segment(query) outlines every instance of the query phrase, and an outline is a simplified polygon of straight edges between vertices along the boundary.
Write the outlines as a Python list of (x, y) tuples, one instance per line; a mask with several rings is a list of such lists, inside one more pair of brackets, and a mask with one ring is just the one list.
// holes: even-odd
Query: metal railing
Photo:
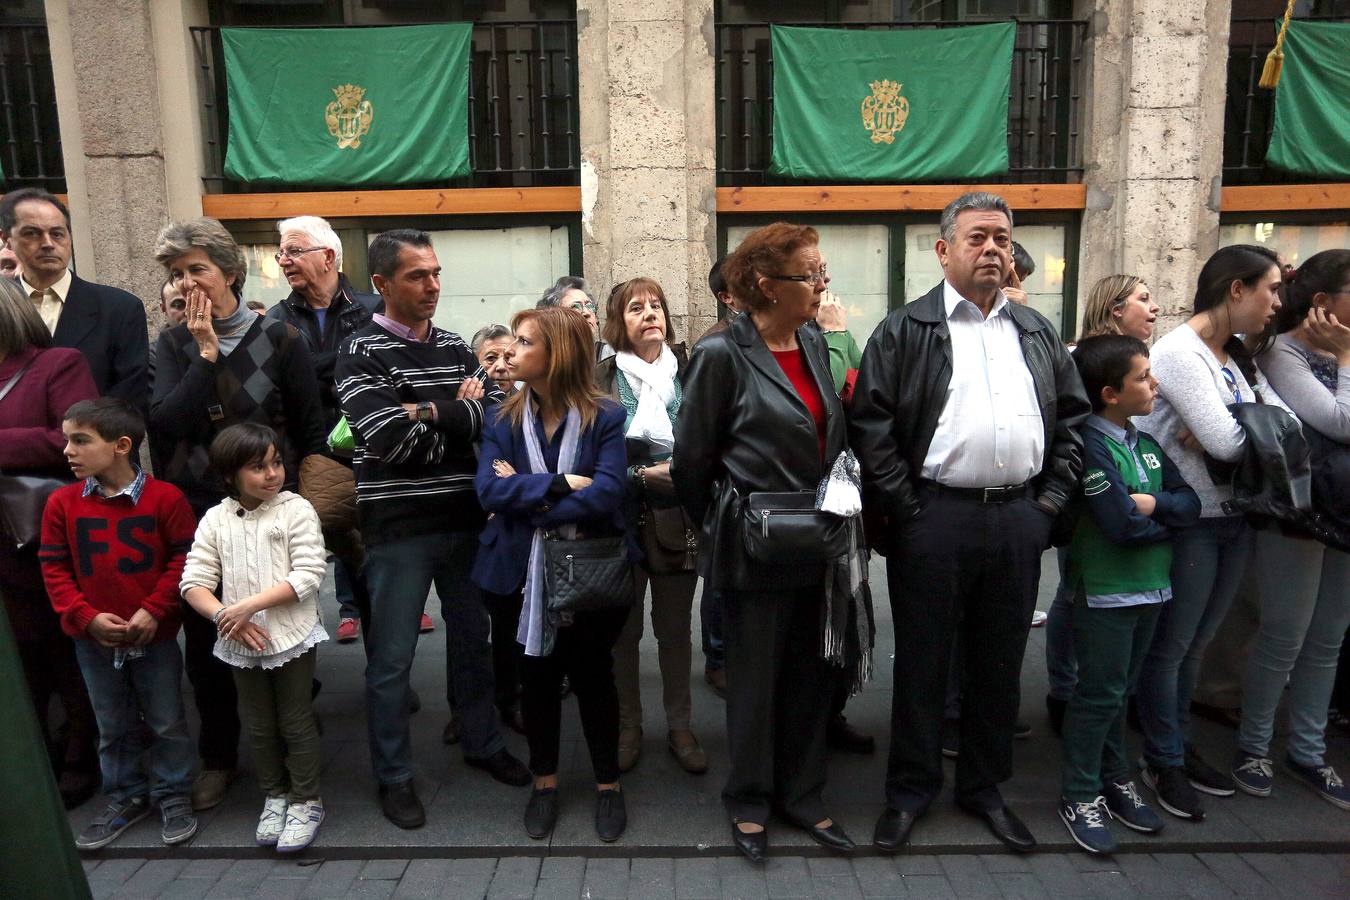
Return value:
[(3, 169), (4, 188), (39, 187), (57, 193), (64, 193), (66, 188), (50, 52), (46, 26), (40, 25), (0, 24), (0, 165)]
[[(468, 108), (470, 177), (430, 187), (521, 187), (579, 184), (579, 152), (576, 59), (577, 37), (575, 19), (507, 22), (475, 22), (472, 31)], [(219, 27), (191, 27), (201, 95), (206, 154), (203, 181), (209, 193), (287, 190), (287, 186), (246, 184), (226, 179), (223, 167), (228, 131), (227, 89)]]
[[(1275, 91), (1258, 87), (1266, 56), (1275, 45), (1278, 24), (1273, 16), (1232, 19), (1230, 34), (1223, 148), (1223, 183), (1231, 185), (1262, 183), (1284, 183), (1319, 180), (1266, 168), (1265, 159), (1274, 125)], [(1327, 13), (1302, 18), (1306, 20), (1350, 22), (1350, 2), (1326, 4)]]
[[(1009, 104), (1008, 137), (1010, 172), (984, 181), (996, 182), (1079, 182), (1083, 171), (1081, 140), (1083, 48), (1088, 22), (1078, 20), (1044, 19), (1017, 21)], [(739, 186), (772, 183), (774, 179), (766, 174), (772, 148), (773, 65), (769, 23), (717, 25), (717, 161), (719, 186)], [(958, 27), (971, 22), (942, 21), (934, 22), (794, 22), (790, 24), (868, 30)], [(826, 60), (820, 72), (822, 78), (830, 77)]]

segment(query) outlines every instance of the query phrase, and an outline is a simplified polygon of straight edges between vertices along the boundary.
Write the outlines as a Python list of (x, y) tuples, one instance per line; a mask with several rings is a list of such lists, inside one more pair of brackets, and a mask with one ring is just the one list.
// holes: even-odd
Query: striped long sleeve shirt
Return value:
[[(456, 334), (432, 326), (425, 342), (398, 336), (375, 322), (352, 335), (343, 345), (336, 364), (337, 391), (356, 443), (354, 462), (362, 535), (368, 545), (435, 532), (480, 530), (486, 520), (473, 486), (476, 464), (473, 445), (480, 435), (486, 414), (505, 398), (481, 367), (468, 345)], [(435, 422), (415, 422), (401, 404), (431, 401), (436, 407)], [(466, 378), (477, 378), (486, 386), (483, 400), (456, 400), (458, 389)]]

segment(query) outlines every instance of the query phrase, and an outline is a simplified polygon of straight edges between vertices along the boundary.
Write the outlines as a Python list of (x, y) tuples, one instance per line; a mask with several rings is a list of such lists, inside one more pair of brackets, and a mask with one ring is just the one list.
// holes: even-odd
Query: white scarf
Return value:
[[(526, 656), (547, 656), (552, 652), (555, 627), (548, 619), (546, 608), (544, 535), (546, 529), (536, 528), (533, 534), (524, 587), (524, 609), (518, 625), (516, 640), (523, 645)], [(523, 428), (531, 473), (549, 473), (537, 432), (537, 415), (534, 394), (531, 390), (525, 400)], [(564, 430), (558, 461), (557, 474), (574, 474), (580, 431), (580, 413), (574, 408), (570, 408), (562, 426)], [(572, 539), (575, 534), (575, 526), (567, 525), (557, 529), (565, 538)]]
[(616, 366), (624, 373), (637, 396), (636, 410), (625, 436), (630, 438), (643, 440), (652, 445), (655, 455), (669, 455), (673, 450), (674, 438), (672, 425), (667, 408), (675, 398), (675, 381), (678, 369), (676, 357), (668, 345), (662, 344), (660, 357), (652, 364), (629, 352), (616, 353)]

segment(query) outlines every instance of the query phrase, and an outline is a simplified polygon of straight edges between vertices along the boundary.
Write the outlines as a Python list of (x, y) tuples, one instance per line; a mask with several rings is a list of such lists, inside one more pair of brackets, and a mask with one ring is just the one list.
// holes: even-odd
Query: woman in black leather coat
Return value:
[(700, 563), (707, 590), (720, 590), (726, 600), (723, 625), (727, 664), (727, 736), (732, 766), (723, 793), (737, 847), (754, 862), (762, 859), (767, 848), (765, 825), (771, 809), (829, 848), (848, 853), (855, 845), (825, 811), (820, 797), (825, 783), (825, 735), (832, 695), (842, 673), (821, 658), (825, 566), (785, 559), (770, 566), (748, 560), (743, 549), (740, 501), (754, 492), (812, 491), (846, 444), (844, 413), (832, 385), (826, 346), (816, 329), (804, 326), (814, 318), (828, 280), (815, 229), (778, 222), (750, 234), (723, 266), (730, 290), (746, 311), (728, 329), (701, 340), (692, 355), (677, 423), (672, 476), (681, 501), (695, 522), (703, 522)]

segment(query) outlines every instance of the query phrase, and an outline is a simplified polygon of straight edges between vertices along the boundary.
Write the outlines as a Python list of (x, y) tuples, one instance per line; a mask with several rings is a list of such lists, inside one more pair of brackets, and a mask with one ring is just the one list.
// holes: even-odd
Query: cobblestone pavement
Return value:
[(1144, 897), (1151, 898), (1344, 898), (1350, 894), (1350, 855), (1197, 853), (1140, 854), (1099, 861), (1081, 854), (1003, 855), (941, 855), (859, 859), (774, 857), (760, 869), (739, 858), (637, 858), (529, 857), (304, 861), (199, 859), (87, 861), (86, 868), (95, 899), (282, 900), (289, 898), (438, 898), (506, 900), (633, 898), (640, 900), (715, 900), (735, 898), (1039, 898)]

